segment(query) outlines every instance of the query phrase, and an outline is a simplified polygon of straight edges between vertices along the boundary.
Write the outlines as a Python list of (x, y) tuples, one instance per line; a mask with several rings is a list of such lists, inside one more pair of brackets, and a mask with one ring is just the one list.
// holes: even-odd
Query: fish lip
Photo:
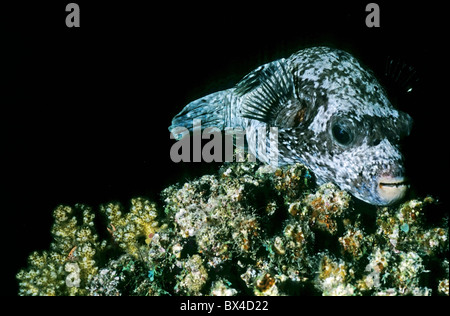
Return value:
[(405, 181), (401, 181), (399, 182), (379, 182), (380, 189), (382, 187), (394, 187), (409, 186), (407, 182)]
[(379, 178), (378, 183), (379, 187), (394, 187), (392, 188), (404, 186), (409, 186), (408, 181), (405, 177), (395, 177), (383, 176)]
[(409, 187), (407, 180), (403, 177), (382, 176), (377, 180), (378, 190), (378, 194), (384, 204), (392, 204), (398, 201), (404, 197)]

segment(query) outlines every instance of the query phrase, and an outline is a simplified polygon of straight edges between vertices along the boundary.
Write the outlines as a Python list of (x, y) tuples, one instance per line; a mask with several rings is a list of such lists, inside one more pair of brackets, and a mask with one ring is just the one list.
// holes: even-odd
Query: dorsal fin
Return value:
[(258, 120), (266, 123), (271, 126), (288, 127), (292, 127), (298, 125), (304, 115), (305, 109), (295, 96), (293, 76), (286, 68), (286, 63), (284, 58), (276, 61), (266, 64), (258, 68), (246, 76), (237, 85), (234, 92), (240, 97), (242, 97), (243, 101), (241, 112), (242, 117)]

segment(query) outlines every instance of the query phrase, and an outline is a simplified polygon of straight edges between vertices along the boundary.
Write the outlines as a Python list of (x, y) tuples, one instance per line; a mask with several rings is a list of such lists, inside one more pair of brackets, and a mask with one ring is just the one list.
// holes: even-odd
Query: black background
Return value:
[(354, 55), (375, 72), (382, 82), (388, 56), (400, 58), (417, 70), (420, 80), (411, 93), (390, 89), (392, 99), (398, 108), (410, 114), (415, 121), (414, 129), (405, 146), (408, 172), (412, 183), (412, 194), (422, 196), (429, 194), (436, 195), (444, 206), (447, 200), (449, 162), (448, 145), (448, 44), (444, 26), (443, 7), (433, 3), (414, 1), (394, 5), (378, 1), (381, 12), (381, 28), (368, 28), (365, 24), (367, 1), (346, 4), (308, 1), (239, 3), (226, 2), (145, 4), (140, 2), (78, 1), (81, 12), (81, 28), (67, 28), (65, 24), (67, 1), (54, 2), (34, 1), (1, 8), (6, 24), (2, 29), (2, 91), (0, 120), (2, 153), (2, 263), (2, 294), (15, 295), (17, 288), (15, 273), (27, 265), (26, 258), (31, 251), (49, 249), (53, 209), (60, 204), (85, 203), (97, 209), (99, 205), (111, 201), (119, 201), (126, 206), (132, 197), (145, 196), (157, 201), (161, 190), (171, 184), (213, 171), (218, 166), (204, 163), (176, 164), (170, 161), (169, 152), (172, 143), (167, 129), (173, 116), (191, 101), (212, 92), (231, 87), (245, 75), (259, 65), (289, 55), (305, 47), (325, 45), (346, 50)]

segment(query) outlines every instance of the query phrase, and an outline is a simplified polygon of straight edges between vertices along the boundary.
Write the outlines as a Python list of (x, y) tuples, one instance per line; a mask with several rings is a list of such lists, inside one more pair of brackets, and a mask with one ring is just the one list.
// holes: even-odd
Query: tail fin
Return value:
[[(229, 90), (225, 90), (213, 93), (192, 102), (185, 106), (182, 111), (175, 116), (172, 120), (172, 124), (169, 128), (170, 131), (177, 127), (183, 127), (191, 131), (193, 130), (193, 119), (200, 119), (201, 121), (202, 128), (211, 127), (217, 127), (220, 129), (224, 129), (226, 124), (226, 115), (229, 105), (227, 96), (229, 95)], [(178, 135), (174, 135), (177, 139), (181, 139), (184, 135), (180, 134)]]

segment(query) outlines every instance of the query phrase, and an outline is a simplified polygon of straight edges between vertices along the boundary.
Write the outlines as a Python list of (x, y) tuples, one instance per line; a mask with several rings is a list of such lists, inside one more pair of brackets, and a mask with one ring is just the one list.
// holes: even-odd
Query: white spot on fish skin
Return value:
[(314, 119), (308, 128), (316, 134), (323, 133), (326, 129), (326, 124), (328, 121), (329, 117), (330, 116), (325, 113), (325, 111), (324, 107), (320, 107)]

